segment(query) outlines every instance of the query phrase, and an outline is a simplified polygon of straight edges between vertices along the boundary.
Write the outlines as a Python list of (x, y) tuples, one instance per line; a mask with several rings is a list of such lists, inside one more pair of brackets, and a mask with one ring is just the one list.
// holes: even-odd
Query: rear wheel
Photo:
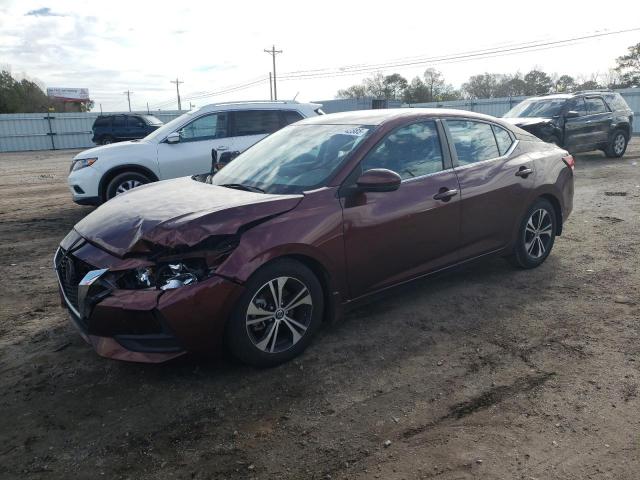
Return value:
[(233, 355), (243, 362), (258, 367), (271, 367), (287, 361), (297, 356), (308, 346), (321, 322), (323, 311), (323, 294), (321, 284), (311, 270), (299, 262), (289, 259), (281, 259), (268, 264), (256, 272), (247, 283), (245, 292), (241, 297), (235, 307), (226, 329), (226, 341)]
[(605, 151), (606, 156), (612, 158), (618, 158), (623, 156), (626, 150), (627, 146), (627, 137), (625, 133), (621, 130), (616, 130), (613, 134)]
[(517, 238), (512, 255), (509, 258), (514, 265), (523, 268), (534, 268), (542, 264), (546, 259), (550, 253), (553, 246), (557, 229), (557, 222), (555, 210), (549, 201), (539, 197), (528, 210), (521, 223)]
[(150, 183), (150, 179), (146, 176), (137, 172), (125, 172), (115, 176), (108, 184), (105, 191), (105, 201), (110, 199), (118, 195), (126, 192), (143, 184)]
[(100, 143), (102, 145), (106, 145), (110, 144), (114, 142), (114, 138), (109, 135), (106, 135), (101, 138)]

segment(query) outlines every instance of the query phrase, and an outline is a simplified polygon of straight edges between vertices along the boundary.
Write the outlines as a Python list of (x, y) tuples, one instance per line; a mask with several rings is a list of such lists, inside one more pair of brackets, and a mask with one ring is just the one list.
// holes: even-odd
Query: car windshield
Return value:
[(503, 115), (503, 117), (512, 118), (523, 117), (527, 118), (542, 117), (548, 118), (559, 115), (561, 109), (567, 99), (546, 99), (544, 100), (526, 100), (522, 102)]
[(161, 125), (164, 123), (153, 115), (143, 115), (144, 118), (149, 125)]
[(212, 185), (223, 185), (278, 194), (293, 194), (321, 187), (344, 162), (352, 151), (369, 135), (374, 127), (353, 125), (291, 125), (271, 135), (247, 150), (218, 172), (211, 180)]
[(187, 122), (198, 110), (192, 110), (170, 121), (154, 131), (145, 137), (144, 136), (144, 140), (160, 141), (175, 130), (180, 126)]

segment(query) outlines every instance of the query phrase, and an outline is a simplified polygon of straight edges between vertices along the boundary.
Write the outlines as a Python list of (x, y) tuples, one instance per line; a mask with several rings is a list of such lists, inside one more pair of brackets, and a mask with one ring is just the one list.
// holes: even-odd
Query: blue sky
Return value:
[[(279, 73), (358, 64), (378, 63), (414, 56), (438, 56), (529, 41), (560, 39), (600, 31), (640, 27), (640, 1), (616, 1), (614, 14), (598, 15), (583, 2), (563, 2), (540, 0), (535, 3), (506, 1), (466, 2), (444, 2), (406, 1), (398, 4), (357, 1), (348, 2), (329, 0), (321, 2), (280, 1), (264, 2), (237, 0), (233, 2), (189, 1), (179, 2), (114, 0), (107, 2), (0, 0), (0, 65), (11, 69), (14, 74), (36, 79), (46, 87), (87, 87), (92, 97), (106, 111), (126, 108), (125, 90), (132, 90), (132, 107), (175, 108), (175, 85), (169, 81), (180, 76), (182, 95), (198, 106), (216, 101), (269, 98), (267, 76), (271, 66), (271, 57), (262, 51), (274, 44), (285, 52), (277, 57)], [(471, 61), (432, 65), (442, 71), (449, 82), (458, 86), (473, 74), (485, 72), (525, 72), (535, 67), (560, 74), (588, 77), (594, 72), (603, 76), (630, 44), (640, 42), (640, 32), (578, 42), (565, 47)], [(279, 97), (312, 100), (332, 98), (337, 90), (359, 82), (366, 74), (322, 78), (282, 80), (278, 85)], [(420, 74), (428, 65), (380, 70), (385, 74), (397, 72), (409, 78)], [(246, 88), (211, 97), (202, 96), (206, 93), (249, 84)]]

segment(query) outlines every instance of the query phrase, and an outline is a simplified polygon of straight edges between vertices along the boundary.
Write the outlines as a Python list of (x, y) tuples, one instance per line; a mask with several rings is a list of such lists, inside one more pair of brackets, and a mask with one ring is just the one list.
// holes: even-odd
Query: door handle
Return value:
[(446, 187), (442, 187), (439, 192), (432, 197), (436, 200), (441, 200), (445, 202), (450, 200), (450, 199), (458, 194), (458, 190), (456, 189), (447, 189)]
[(525, 178), (529, 175), (533, 173), (533, 169), (523, 166), (515, 173), (515, 175), (520, 177)]
[(215, 149), (219, 151), (224, 151), (228, 150), (228, 146), (220, 146)]

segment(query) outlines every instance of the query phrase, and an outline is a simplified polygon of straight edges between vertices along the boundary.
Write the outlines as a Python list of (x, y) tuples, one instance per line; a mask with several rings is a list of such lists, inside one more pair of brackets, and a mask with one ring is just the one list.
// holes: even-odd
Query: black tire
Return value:
[[(245, 291), (236, 304), (227, 325), (225, 333), (227, 346), (233, 355), (242, 362), (260, 368), (272, 367), (288, 361), (301, 354), (310, 343), (322, 321), (324, 305), (322, 286), (313, 272), (303, 264), (292, 259), (280, 259), (267, 264), (254, 273), (247, 282)], [(294, 304), (299, 300), (308, 298), (312, 305), (304, 303), (290, 310), (285, 309), (287, 304)], [(254, 315), (249, 312), (250, 307), (256, 312), (264, 311), (272, 314), (271, 318), (261, 319), (264, 315), (260, 313)], [(276, 294), (283, 299), (277, 306), (277, 300), (270, 290), (270, 282), (276, 289)], [(306, 326), (304, 330), (288, 322), (293, 318), (299, 325)], [(280, 289), (278, 279), (288, 278)], [(297, 341), (294, 332), (299, 335)], [(254, 322), (250, 326), (246, 322)], [(281, 318), (275, 318), (282, 313)], [(281, 289), (282, 295), (278, 293)]]
[(105, 190), (104, 201), (109, 200), (119, 194), (141, 185), (152, 182), (149, 178), (143, 174), (136, 172), (125, 172), (117, 175), (109, 181)]
[(107, 145), (113, 143), (114, 143), (115, 139), (112, 136), (108, 135), (104, 135), (100, 140), (100, 144), (103, 145)]
[(537, 267), (543, 263), (550, 253), (553, 247), (557, 230), (557, 215), (553, 206), (547, 199), (539, 198), (529, 208), (523, 218), (520, 225), (512, 254), (507, 258), (517, 267), (528, 269)]
[(612, 158), (619, 158), (623, 156), (626, 151), (627, 146), (628, 142), (627, 134), (622, 130), (616, 130), (612, 134), (608, 145), (604, 152), (607, 157)]

